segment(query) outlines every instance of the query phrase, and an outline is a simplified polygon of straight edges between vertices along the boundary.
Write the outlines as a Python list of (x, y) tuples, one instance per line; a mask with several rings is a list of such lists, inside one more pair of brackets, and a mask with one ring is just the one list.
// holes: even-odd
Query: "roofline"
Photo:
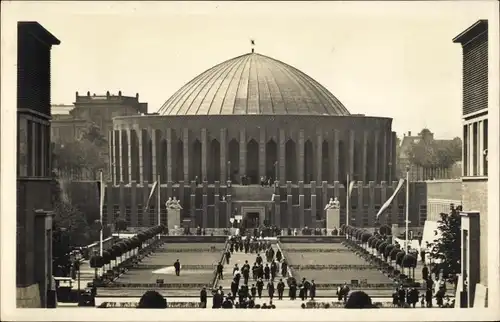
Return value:
[(35, 21), (18, 21), (18, 31), (25, 31), (31, 34), (38, 39), (43, 42), (51, 46), (54, 45), (58, 45), (62, 42), (58, 39), (51, 33), (46, 29), (39, 23)]
[(482, 19), (477, 21), (472, 25), (455, 37), (452, 41), (455, 43), (459, 43), (464, 44), (468, 42), (479, 35), (487, 31), (488, 31), (488, 20), (486, 19)]

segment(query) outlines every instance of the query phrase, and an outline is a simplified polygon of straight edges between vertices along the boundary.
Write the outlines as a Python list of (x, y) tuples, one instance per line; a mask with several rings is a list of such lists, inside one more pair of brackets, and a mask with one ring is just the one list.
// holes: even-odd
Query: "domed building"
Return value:
[[(324, 206), (333, 195), (341, 198), (345, 191), (341, 188), (348, 174), (359, 183), (357, 191), (365, 186), (379, 189), (395, 178), (395, 134), (391, 128), (392, 118), (354, 115), (327, 89), (306, 74), (278, 60), (252, 52), (223, 62), (203, 72), (173, 94), (160, 108), (157, 115), (114, 117), (110, 143), (111, 170), (113, 181), (107, 186), (116, 193), (108, 194), (109, 221), (124, 213), (131, 226), (146, 226), (156, 218), (153, 201), (148, 215), (141, 208), (146, 203), (153, 182), (160, 178), (162, 204), (169, 197), (178, 197), (184, 209), (182, 216), (191, 220), (191, 226), (226, 227), (232, 214), (259, 213), (258, 221), (283, 227), (313, 226), (321, 219)], [(364, 194), (372, 201), (360, 199), (362, 205), (366, 204), (373, 209), (385, 201), (385, 196), (368, 191)], [(272, 178), (275, 188), (260, 187), (260, 177)], [(390, 195), (393, 183), (384, 194)], [(166, 221), (166, 211), (162, 210), (162, 218)]]

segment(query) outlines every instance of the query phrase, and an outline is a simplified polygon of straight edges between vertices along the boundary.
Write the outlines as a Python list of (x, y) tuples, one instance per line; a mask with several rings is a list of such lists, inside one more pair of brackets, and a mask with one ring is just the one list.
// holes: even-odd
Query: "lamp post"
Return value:
[(406, 205), (405, 224), (405, 252), (407, 252), (408, 248), (409, 230), (408, 232), (409, 226), (409, 197), (410, 195), (409, 191), (410, 187), (409, 180), (410, 167), (408, 164), (406, 167)]
[(277, 181), (278, 179), (278, 161), (275, 161), (274, 164), (274, 180)]
[(227, 161), (227, 180), (231, 180), (231, 161)]

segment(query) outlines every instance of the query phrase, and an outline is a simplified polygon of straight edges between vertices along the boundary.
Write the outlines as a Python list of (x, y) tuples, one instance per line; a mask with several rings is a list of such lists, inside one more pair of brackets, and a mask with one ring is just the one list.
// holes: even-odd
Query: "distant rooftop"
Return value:
[(54, 104), (52, 105), (51, 106), (51, 113), (52, 115), (56, 114), (61, 115), (61, 114), (65, 114), (69, 115), (71, 110), (74, 108), (74, 105), (70, 104)]

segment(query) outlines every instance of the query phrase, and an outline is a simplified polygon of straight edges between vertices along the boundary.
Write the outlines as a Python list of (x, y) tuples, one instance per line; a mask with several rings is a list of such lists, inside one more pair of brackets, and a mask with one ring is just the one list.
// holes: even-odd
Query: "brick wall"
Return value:
[(488, 182), (484, 180), (468, 180), (463, 182), (462, 186), (463, 190), (462, 202), (464, 211), (478, 211), (480, 215), (480, 283), (487, 286), (488, 258), (488, 234), (487, 225), (488, 221), (487, 218), (488, 214), (487, 210), (488, 196), (488, 190), (487, 188)]

